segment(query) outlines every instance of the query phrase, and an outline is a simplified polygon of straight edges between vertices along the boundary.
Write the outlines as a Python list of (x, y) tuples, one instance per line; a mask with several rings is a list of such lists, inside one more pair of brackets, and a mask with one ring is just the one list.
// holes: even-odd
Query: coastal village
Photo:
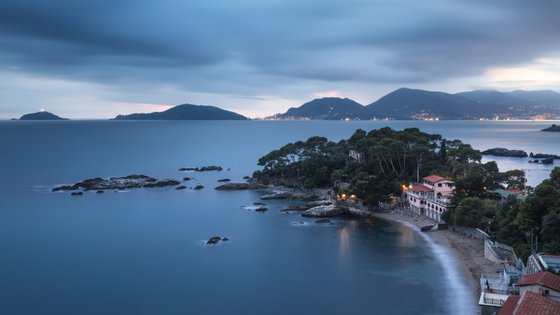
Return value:
[[(479, 294), (480, 314), (487, 315), (539, 314), (546, 315), (560, 314), (560, 256), (533, 251), (526, 262), (519, 258), (512, 247), (492, 240), (490, 236), (482, 230), (474, 228), (452, 227), (448, 231), (448, 225), (443, 222), (442, 215), (449, 209), (450, 201), (454, 191), (454, 182), (441, 176), (432, 175), (422, 178), (421, 182), (403, 186), (403, 197), (405, 201), (397, 210), (393, 210), (394, 218), (408, 217), (424, 231), (434, 231), (445, 234), (435, 235), (436, 241), (444, 237), (451, 243), (451, 247), (464, 254), (457, 258), (463, 260), (472, 260), (463, 262), (474, 278), (478, 278), (478, 283), (474, 283)], [(490, 195), (497, 200), (504, 202), (508, 197), (512, 196), (521, 200), (525, 198), (525, 193), (518, 189), (499, 189), (489, 191)]]

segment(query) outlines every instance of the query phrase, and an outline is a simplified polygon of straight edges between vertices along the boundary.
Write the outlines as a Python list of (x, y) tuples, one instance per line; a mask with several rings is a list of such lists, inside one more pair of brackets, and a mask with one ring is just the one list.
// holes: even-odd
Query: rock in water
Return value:
[(551, 127), (545, 128), (540, 131), (544, 131), (559, 132), (560, 132), (560, 126), (558, 126), (554, 124)]
[(327, 218), (323, 218), (325, 219), (319, 219), (314, 222), (320, 224), (325, 223), (331, 223), (331, 220)]
[(339, 216), (344, 213), (343, 212), (342, 208), (336, 205), (332, 204), (330, 205), (326, 205), (314, 207), (307, 210), (302, 213), (302, 216), (307, 217), (332, 217)]
[(187, 188), (186, 186), (182, 185), (175, 188), (177, 190), (183, 190)]
[(122, 190), (132, 188), (147, 188), (171, 186), (177, 186), (180, 182), (174, 179), (166, 179), (158, 180), (155, 178), (144, 175), (130, 175), (123, 177), (112, 177), (108, 179), (98, 178), (87, 179), (73, 185), (65, 185), (53, 188), (52, 191), (63, 191), (83, 189), (84, 191), (95, 190)]
[(258, 208), (255, 208), (255, 211), (258, 212), (264, 212), (268, 210), (269, 209), (263, 206), (259, 206)]
[(81, 192), (72, 192), (71, 195), (74, 196), (79, 196), (83, 195), (83, 192), (79, 191)]
[(200, 190), (204, 188), (204, 186), (200, 185), (198, 185), (193, 188), (196, 190)]
[(210, 238), (206, 243), (206, 244), (210, 244), (215, 245), (221, 240), (221, 237), (217, 236), (214, 236)]
[(232, 180), (228, 178), (223, 178), (225, 179), (219, 179), (216, 181), (221, 182), (229, 182)]

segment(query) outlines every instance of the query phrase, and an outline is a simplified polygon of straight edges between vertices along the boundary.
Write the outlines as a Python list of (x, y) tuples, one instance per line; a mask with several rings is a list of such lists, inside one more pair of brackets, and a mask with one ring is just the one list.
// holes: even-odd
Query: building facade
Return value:
[(406, 194), (409, 204), (410, 210), (418, 214), (426, 216), (438, 222), (442, 222), (441, 215), (448, 210), (455, 185), (455, 183), (442, 177), (436, 175), (432, 175), (423, 178), (421, 183), (411, 184), (406, 190)]

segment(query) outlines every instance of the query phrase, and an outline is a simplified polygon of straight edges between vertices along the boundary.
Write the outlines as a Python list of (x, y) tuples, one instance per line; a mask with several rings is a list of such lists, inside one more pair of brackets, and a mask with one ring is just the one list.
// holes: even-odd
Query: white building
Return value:
[(441, 215), (448, 210), (448, 209), (455, 185), (453, 181), (448, 180), (442, 177), (436, 175), (432, 175), (423, 178), (421, 183), (410, 185), (406, 191), (406, 193), (410, 208), (414, 212), (429, 217), (439, 222), (442, 222)]

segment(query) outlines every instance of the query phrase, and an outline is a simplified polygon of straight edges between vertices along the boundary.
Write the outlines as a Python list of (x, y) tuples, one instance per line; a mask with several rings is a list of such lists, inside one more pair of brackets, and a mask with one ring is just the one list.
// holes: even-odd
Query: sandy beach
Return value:
[[(500, 265), (484, 258), (484, 250), (483, 241), (481, 240), (464, 236), (459, 233), (448, 230), (439, 230), (441, 231), (421, 232), (429, 236), (435, 243), (444, 247), (455, 256), (461, 270), (467, 277), (476, 301), (478, 301), (480, 294), (480, 288), (479, 281), (481, 273), (490, 274), (495, 273), (500, 267)], [(375, 213), (373, 216), (402, 223), (407, 223), (417, 227), (419, 232), (421, 226), (436, 224), (436, 222), (426, 217), (417, 215), (405, 210), (395, 210), (389, 213)]]

